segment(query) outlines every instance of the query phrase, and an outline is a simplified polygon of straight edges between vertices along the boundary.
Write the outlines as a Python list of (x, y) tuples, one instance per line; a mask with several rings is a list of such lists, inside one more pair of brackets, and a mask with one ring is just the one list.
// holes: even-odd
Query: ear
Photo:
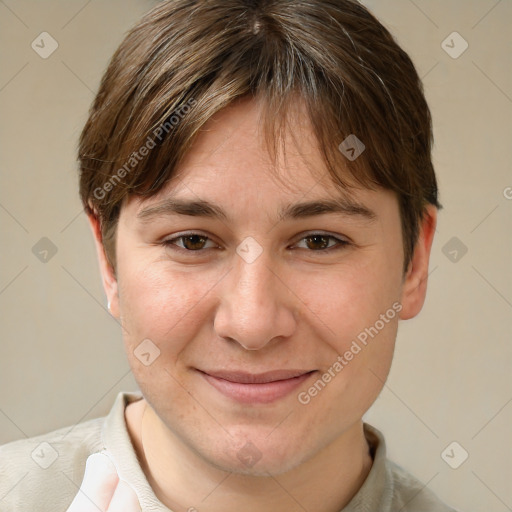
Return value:
[(102, 280), (105, 293), (110, 306), (110, 312), (114, 317), (119, 318), (119, 310), (118, 287), (117, 279), (115, 275), (115, 272), (107, 258), (103, 244), (99, 218), (95, 213), (88, 213), (87, 216), (93, 235), (95, 243)]
[(427, 287), (429, 260), (430, 254), (437, 221), (437, 207), (430, 205), (426, 207), (426, 211), (421, 222), (418, 240), (415, 246), (414, 253), (403, 282), (401, 301), (402, 307), (400, 314), (400, 319), (405, 320), (415, 317), (421, 310), (425, 300)]

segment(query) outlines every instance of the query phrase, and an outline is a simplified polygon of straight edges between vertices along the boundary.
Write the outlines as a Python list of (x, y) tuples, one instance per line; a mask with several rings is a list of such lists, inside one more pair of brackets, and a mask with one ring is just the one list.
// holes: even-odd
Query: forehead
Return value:
[[(306, 114), (297, 106), (289, 115), (285, 129), (280, 140), (276, 141), (280, 145), (274, 162), (271, 158), (265, 140), (261, 105), (255, 100), (244, 99), (228, 106), (213, 116), (203, 127), (193, 145), (180, 166), (189, 176), (193, 174), (197, 178), (208, 173), (193, 172), (210, 168), (226, 174), (232, 171), (248, 178), (261, 179), (263, 174), (279, 178), (291, 187), (299, 178), (303, 181), (313, 179), (317, 180), (327, 174), (314, 143), (315, 139)], [(316, 177), (310, 176), (315, 171)]]
[[(195, 186), (208, 189), (212, 194), (217, 188), (234, 193), (243, 189), (245, 193), (258, 191), (260, 196), (277, 187), (282, 194), (304, 194), (313, 188), (331, 195), (338, 197), (341, 190), (333, 182), (322, 156), (317, 146), (317, 142), (307, 114), (302, 103), (297, 102), (288, 113), (285, 127), (277, 143), (276, 159), (272, 159), (266, 144), (262, 114), (262, 107), (258, 100), (244, 98), (231, 104), (215, 114), (203, 125), (190, 149), (183, 159), (165, 188), (147, 201), (153, 202), (179, 188)], [(344, 167), (340, 158), (339, 171), (345, 181), (356, 189), (361, 187)]]

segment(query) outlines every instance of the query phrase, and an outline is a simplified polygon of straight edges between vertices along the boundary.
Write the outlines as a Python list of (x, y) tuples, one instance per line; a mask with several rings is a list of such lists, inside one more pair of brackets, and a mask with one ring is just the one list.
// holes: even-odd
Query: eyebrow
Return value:
[[(377, 218), (376, 213), (364, 205), (352, 199), (346, 198), (330, 199), (316, 200), (288, 205), (281, 210), (279, 216), (280, 220), (301, 219), (326, 214), (338, 214), (353, 217), (358, 217), (370, 222)], [(179, 215), (198, 217), (204, 217), (224, 220), (228, 220), (228, 216), (222, 208), (206, 200), (189, 200), (169, 198), (153, 206), (149, 206), (138, 213), (137, 217), (141, 222), (146, 223), (155, 218)]]

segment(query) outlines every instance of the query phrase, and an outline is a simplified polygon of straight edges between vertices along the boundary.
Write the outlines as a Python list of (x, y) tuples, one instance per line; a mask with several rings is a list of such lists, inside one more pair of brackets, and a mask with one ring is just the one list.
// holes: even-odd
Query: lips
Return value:
[(225, 396), (235, 401), (246, 404), (255, 403), (269, 403), (285, 397), (297, 388), (315, 372), (308, 370), (278, 370), (255, 374), (245, 372), (233, 371), (199, 371), (200, 374), (212, 387)]

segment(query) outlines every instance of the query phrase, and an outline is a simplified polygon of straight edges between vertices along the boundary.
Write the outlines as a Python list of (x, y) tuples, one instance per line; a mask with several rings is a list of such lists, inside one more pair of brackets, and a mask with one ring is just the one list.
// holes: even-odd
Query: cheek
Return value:
[(125, 334), (125, 343), (132, 351), (142, 340), (149, 339), (157, 345), (166, 360), (174, 359), (201, 327), (198, 317), (205, 312), (201, 310), (201, 303), (210, 287), (205, 276), (192, 272), (171, 272), (164, 262), (154, 262), (126, 268), (124, 273), (120, 273), (119, 292), (121, 317)]
[[(211, 287), (206, 276), (197, 273), (170, 272), (165, 262), (156, 262), (125, 269), (124, 273), (120, 272), (119, 290), (120, 308), (124, 334), (124, 342), (128, 360), (134, 376), (145, 397), (160, 413), (169, 414), (179, 419), (181, 413), (195, 407), (190, 401), (183, 379), (186, 361), (183, 355), (193, 340), (200, 338), (200, 330), (208, 325), (207, 319), (208, 291)], [(173, 396), (171, 405), (166, 399)]]
[(309, 276), (309, 282), (315, 286), (306, 286), (306, 280), (297, 281), (298, 295), (304, 298), (304, 313), (310, 317), (307, 321), (314, 326), (314, 334), (326, 344), (317, 348), (322, 355), (321, 376), (328, 382), (324, 388), (321, 382), (313, 389), (305, 389), (304, 400), (314, 402), (313, 406), (321, 418), (325, 415), (347, 415), (363, 413), (377, 397), (389, 372), (393, 355), (398, 322), (401, 274), (396, 260), (393, 266), (388, 266), (388, 258), (380, 257), (370, 258), (360, 264), (341, 267), (326, 275)]
[[(381, 261), (377, 258), (368, 258), (356, 265), (340, 266), (328, 272), (323, 271), (306, 275), (302, 274), (299, 279), (295, 279), (293, 288), (302, 305), (301, 310), (318, 329), (319, 336), (323, 332), (326, 340), (331, 340), (330, 344), (340, 353), (346, 349), (347, 344), (366, 328), (374, 325), (379, 319), (381, 314), (385, 314), (400, 297), (400, 273), (394, 267), (390, 267), (385, 260)], [(389, 316), (395, 317), (393, 309)], [(389, 330), (386, 322), (386, 331)]]

